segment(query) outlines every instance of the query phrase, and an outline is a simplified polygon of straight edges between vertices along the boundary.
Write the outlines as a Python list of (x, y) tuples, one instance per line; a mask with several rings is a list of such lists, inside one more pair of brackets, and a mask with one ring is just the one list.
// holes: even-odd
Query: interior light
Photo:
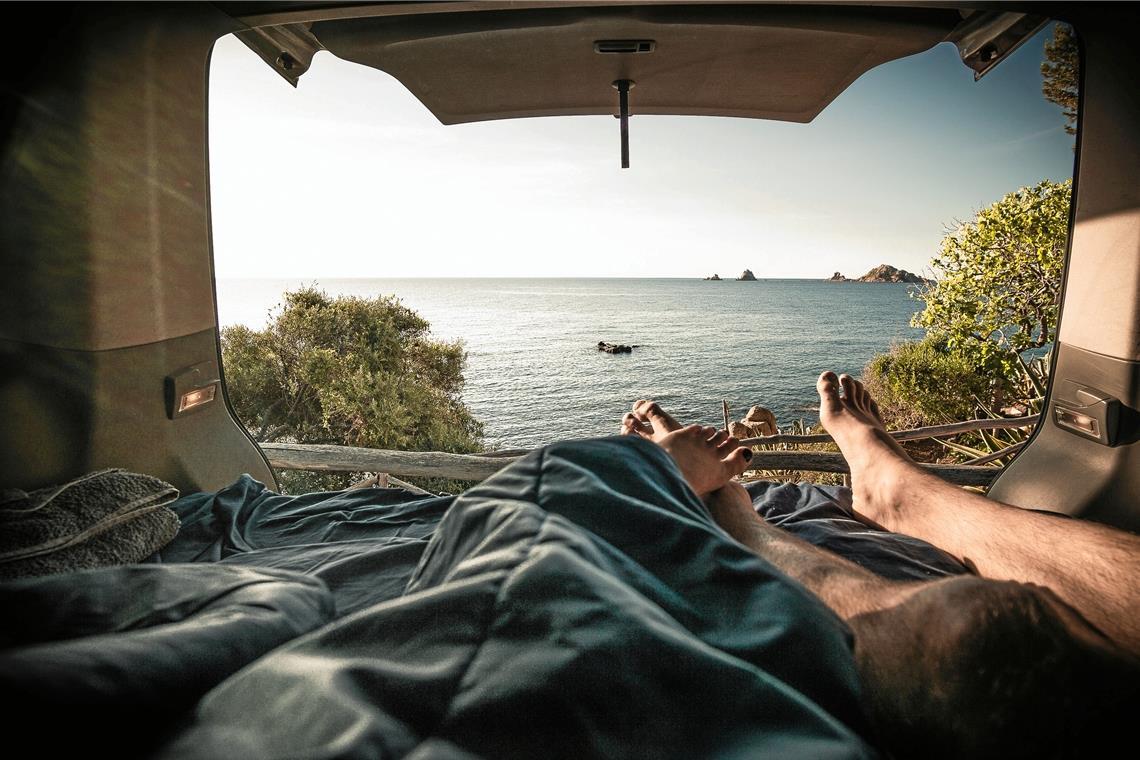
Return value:
[(1055, 407), (1056, 421), (1058, 425), (1099, 438), (1099, 425), (1096, 419), (1087, 415), (1071, 410), (1060, 407)]
[(216, 383), (197, 389), (184, 393), (181, 397), (178, 409), (179, 413), (210, 403), (215, 399), (217, 387)]

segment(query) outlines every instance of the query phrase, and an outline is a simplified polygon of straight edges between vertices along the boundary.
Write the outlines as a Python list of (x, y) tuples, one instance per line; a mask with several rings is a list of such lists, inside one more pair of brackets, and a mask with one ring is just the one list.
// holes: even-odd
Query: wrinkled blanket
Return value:
[(153, 558), (161, 562), (216, 562), (306, 573), (325, 582), (335, 597), (337, 614), (341, 616), (401, 596), (432, 534), (455, 497), (420, 497), (400, 489), (367, 488), (291, 496), (276, 494), (246, 474), (221, 491), (188, 495), (172, 505), (183, 525), (177, 537)]
[[(423, 552), (454, 497), (422, 497), (397, 488), (371, 488), (287, 496), (269, 490), (247, 475), (217, 492), (190, 494), (171, 505), (183, 525), (176, 538), (153, 558), (162, 562), (217, 562), (304, 572), (325, 581), (335, 597), (338, 617), (402, 595)], [(885, 577), (902, 580), (917, 580), (968, 572), (955, 558), (920, 540), (866, 526), (853, 516), (849, 489), (807, 484), (756, 482), (747, 485), (757, 511), (769, 521), (814, 544), (833, 551)], [(623, 458), (598, 463), (596, 475), (602, 480), (627, 467)]]
[(455, 500), (435, 529), (401, 597), (363, 608), (274, 651), (220, 684), (200, 702), (192, 724), (164, 749), (167, 757), (464, 757), (638, 757), (872, 757), (847, 630), (816, 598), (722, 533), (661, 448), (635, 438), (614, 438), (551, 445), (525, 458)]
[(213, 565), (135, 566), (92, 570), (0, 583), (0, 688), (6, 696), (5, 739), (9, 747), (40, 756), (79, 756), (131, 757), (157, 744), (210, 688), (266, 652), (331, 620), (333, 612), (333, 598), (320, 581), (295, 573)]

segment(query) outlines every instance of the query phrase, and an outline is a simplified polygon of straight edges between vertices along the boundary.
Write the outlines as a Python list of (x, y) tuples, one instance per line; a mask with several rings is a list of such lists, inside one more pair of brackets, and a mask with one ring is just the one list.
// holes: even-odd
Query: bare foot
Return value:
[(892, 437), (888, 435), (879, 415), (878, 407), (862, 383), (846, 374), (838, 377), (832, 372), (828, 371), (821, 374), (817, 382), (817, 390), (820, 395), (820, 422), (839, 446), (851, 470), (853, 502), (856, 513), (884, 527), (892, 528), (893, 512), (897, 507), (896, 486), (907, 478), (924, 475)]
[(739, 441), (722, 430), (697, 425), (683, 426), (671, 416), (664, 412), (656, 402), (643, 400), (636, 403), (632, 412), (625, 415), (622, 421), (622, 434), (636, 435), (656, 443), (666, 450), (677, 464), (690, 487), (702, 498), (722, 487), (745, 470), (753, 455), (749, 448), (740, 446)]

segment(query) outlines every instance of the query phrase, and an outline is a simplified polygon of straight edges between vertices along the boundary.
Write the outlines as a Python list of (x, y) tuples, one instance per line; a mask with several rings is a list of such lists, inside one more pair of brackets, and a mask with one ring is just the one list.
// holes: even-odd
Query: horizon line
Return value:
[[(354, 275), (350, 276), (282, 275), (265, 276), (261, 275), (215, 275), (215, 280), (357, 280), (409, 280), (413, 279), (468, 280), (581, 279), (636, 280), (658, 280), (662, 279), (731, 282), (794, 280), (831, 282), (831, 277), (812, 277), (800, 276), (766, 277), (756, 276), (754, 280), (742, 280), (737, 277), (722, 277), (714, 281), (710, 277), (665, 275), (654, 276), (580, 275), (488, 275), (466, 276), (412, 275), (382, 275), (376, 276)], [(850, 278), (846, 281), (853, 282), (858, 278)]]

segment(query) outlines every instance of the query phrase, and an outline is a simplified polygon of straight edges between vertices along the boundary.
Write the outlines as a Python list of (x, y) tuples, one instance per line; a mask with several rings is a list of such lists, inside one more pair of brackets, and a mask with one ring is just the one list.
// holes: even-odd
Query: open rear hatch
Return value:
[(247, 23), (263, 25), (238, 35), (294, 85), (318, 50), (325, 49), (341, 58), (388, 72), (404, 84), (444, 125), (514, 117), (618, 114), (617, 81), (631, 81), (630, 114), (725, 115), (808, 123), (863, 73), (885, 62), (922, 52), (945, 40), (957, 43), (966, 62), (979, 73), (989, 69), (1038, 29), (1045, 19), (1018, 13), (974, 12), (965, 17), (958, 9), (889, 7), (847, 8), (724, 5), (630, 6), (605, 7), (564, 4), (525, 8), (526, 4), (474, 3), (456, 9), (456, 4), (372, 7), (346, 19), (346, 10), (330, 11), (328, 20), (289, 23), (289, 13), (246, 18)]

